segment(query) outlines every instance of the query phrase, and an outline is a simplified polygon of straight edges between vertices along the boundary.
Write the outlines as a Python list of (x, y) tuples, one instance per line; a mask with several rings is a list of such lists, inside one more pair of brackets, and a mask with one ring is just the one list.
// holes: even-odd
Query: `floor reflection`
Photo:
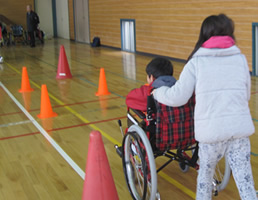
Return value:
[(124, 52), (122, 55), (123, 70), (124, 72), (125, 77), (133, 80), (136, 80), (136, 65), (135, 54), (133, 53)]

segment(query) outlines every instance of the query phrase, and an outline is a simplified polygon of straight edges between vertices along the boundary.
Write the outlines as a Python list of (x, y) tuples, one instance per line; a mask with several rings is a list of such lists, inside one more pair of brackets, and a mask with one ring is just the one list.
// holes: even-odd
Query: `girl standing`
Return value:
[(162, 87), (154, 91), (154, 98), (161, 103), (171, 106), (177, 107), (183, 105), (187, 102), (194, 92), (196, 96), (195, 117), (195, 138), (199, 143), (199, 151), (200, 167), (197, 182), (197, 200), (207, 200), (211, 199), (212, 191), (212, 181), (216, 165), (221, 158), (225, 155), (229, 163), (242, 200), (257, 200), (250, 161), (250, 145), (249, 136), (254, 133), (254, 127), (248, 104), (250, 97), (250, 74), (246, 59), (239, 49), (235, 44), (234, 27), (233, 21), (224, 14), (208, 16), (202, 23), (199, 39), (184, 68), (176, 84), (170, 88), (168, 87)]

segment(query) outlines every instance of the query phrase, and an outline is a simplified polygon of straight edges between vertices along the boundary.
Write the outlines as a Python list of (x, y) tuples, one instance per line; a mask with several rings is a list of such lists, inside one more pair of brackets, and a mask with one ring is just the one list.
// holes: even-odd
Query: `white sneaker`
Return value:
[(3, 63), (4, 61), (4, 59), (1, 55), (0, 57), (0, 63)]

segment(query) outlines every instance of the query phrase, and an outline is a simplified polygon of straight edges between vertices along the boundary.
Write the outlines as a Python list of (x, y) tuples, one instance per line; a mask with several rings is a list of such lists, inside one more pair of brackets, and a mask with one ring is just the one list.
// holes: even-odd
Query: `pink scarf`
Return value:
[(212, 37), (203, 43), (202, 47), (207, 48), (228, 48), (234, 45), (235, 43), (235, 42), (232, 37), (228, 36), (214, 36)]

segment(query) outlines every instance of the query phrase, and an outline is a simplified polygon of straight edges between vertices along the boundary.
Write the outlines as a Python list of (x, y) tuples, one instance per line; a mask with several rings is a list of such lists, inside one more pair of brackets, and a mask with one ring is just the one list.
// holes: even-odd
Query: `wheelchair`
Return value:
[[(140, 200), (151, 199), (149, 200), (161, 199), (160, 193), (158, 192), (157, 185), (157, 173), (173, 161), (177, 161), (182, 172), (187, 172), (191, 167), (197, 170), (199, 169), (198, 160), (198, 143), (194, 139), (194, 134), (190, 135), (193, 139), (186, 142), (182, 141), (179, 145), (175, 144), (170, 144), (160, 145), (155, 136), (157, 129), (157, 121), (156, 116), (157, 110), (161, 108), (159, 103), (155, 102), (152, 96), (148, 96), (147, 110), (146, 114), (138, 110), (128, 108), (127, 117), (128, 128), (126, 130), (124, 135), (121, 122), (119, 119), (118, 121), (123, 138), (122, 146), (115, 145), (116, 151), (122, 160), (123, 169), (128, 189), (133, 199)], [(217, 164), (214, 176), (212, 183), (214, 196), (217, 196), (219, 191), (223, 190), (227, 185), (231, 175), (231, 170), (229, 165), (225, 158)], [(156, 169), (155, 159), (162, 156), (166, 157), (167, 159), (163, 165)], [(168, 109), (172, 109), (174, 108), (163, 105)]]
[(24, 45), (28, 44), (27, 43), (27, 36), (26, 32), (23, 27), (22, 25), (12, 25), (11, 28), (10, 42), (8, 43), (16, 45), (18, 43), (22, 43)]

